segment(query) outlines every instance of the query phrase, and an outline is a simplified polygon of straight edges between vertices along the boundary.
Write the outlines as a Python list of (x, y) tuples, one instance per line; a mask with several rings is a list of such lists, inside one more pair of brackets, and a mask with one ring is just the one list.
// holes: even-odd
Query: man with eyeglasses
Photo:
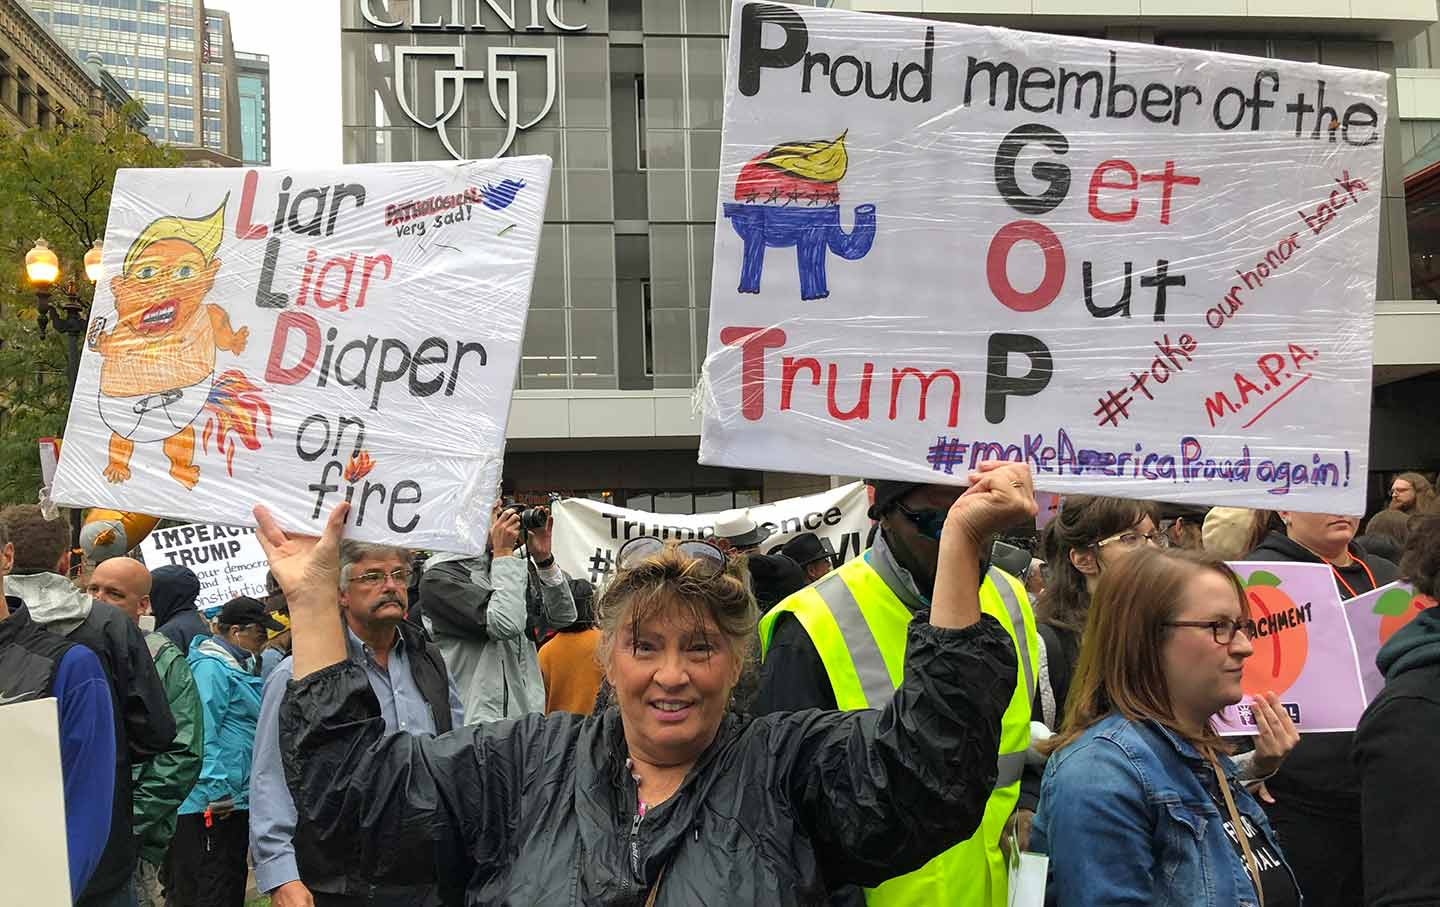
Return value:
[[(442, 734), (462, 724), (461, 703), (438, 647), (406, 619), (412, 554), (404, 548), (345, 541), (340, 552), (339, 604), (346, 628), (351, 660), (363, 666), (380, 706), (387, 733)], [(348, 881), (346, 866), (329, 858), (309, 828), (297, 825), (296, 810), (285, 780), (279, 745), (279, 711), (292, 671), (292, 660), (286, 656), (266, 679), (256, 739), (251, 784), (250, 842), (257, 889), (270, 894), (272, 907), (301, 907), (382, 903), (433, 905), (443, 903), (427, 868), (417, 867), (412, 886), (391, 896)]]
[[(873, 495), (870, 517), (880, 525), (872, 548), (779, 604), (760, 623), (763, 662), (760, 693), (753, 710), (758, 714), (815, 708), (848, 710), (881, 708), (891, 698), (902, 676), (906, 645), (906, 628), (916, 613), (928, 611), (937, 569), (940, 536), (949, 509), (965, 488), (869, 479)], [(982, 564), (981, 608), (1005, 625), (1020, 656), (1010, 705), (1003, 716), (997, 778), (978, 833), (914, 872), (899, 876), (866, 893), (854, 888), (832, 892), (831, 904), (907, 905), (920, 904), (1004, 907), (1007, 899), (1007, 866), (999, 841), (1019, 798), (1020, 780), (1030, 739), (1030, 719), (1038, 657), (1036, 623), (1023, 583), (990, 564)]]

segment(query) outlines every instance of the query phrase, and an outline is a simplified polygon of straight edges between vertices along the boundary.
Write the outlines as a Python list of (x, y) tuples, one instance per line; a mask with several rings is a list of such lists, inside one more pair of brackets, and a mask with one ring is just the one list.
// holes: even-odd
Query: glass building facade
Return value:
[[(576, 444), (584, 454), (519, 434), (519, 445), (538, 449), (522, 458), (507, 457), (506, 475), (522, 486), (585, 494), (660, 512), (702, 512), (774, 498), (762, 473), (696, 466), (694, 437), (655, 438), (657, 449), (644, 450), (645, 418), (626, 425), (634, 397), (656, 396), (690, 409), (685, 396), (696, 383), (707, 340), (729, 0), (565, 0), (546, 3), (431, 0), (345, 0), (342, 7), (343, 152), (348, 163), (492, 157), (505, 146), (511, 121), (517, 126), (506, 154), (548, 154), (555, 162), (518, 383), (517, 406), (533, 400), (582, 402), (605, 409), (606, 430), (628, 441), (614, 450), (605, 437)], [(484, 69), (486, 77), (466, 79), (458, 103), (452, 78), (437, 109), (457, 108), (443, 125), (453, 156), (434, 123), (436, 72)], [(505, 87), (491, 76), (513, 70), (517, 103), (505, 118), (496, 112), (490, 89), (506, 110)], [(398, 87), (396, 55), (406, 60)]]
[(269, 166), (271, 157), (270, 144), (269, 101), (270, 95), (269, 61), (266, 55), (236, 52), (236, 63), (241, 159), (246, 165)]
[(233, 47), (230, 41), (228, 15), (218, 10), (207, 10), (201, 0), (24, 0), (35, 15), (77, 54), (99, 53), (106, 69), (143, 105), (149, 118), (148, 135), (157, 142), (201, 147), (239, 158), (238, 120)]

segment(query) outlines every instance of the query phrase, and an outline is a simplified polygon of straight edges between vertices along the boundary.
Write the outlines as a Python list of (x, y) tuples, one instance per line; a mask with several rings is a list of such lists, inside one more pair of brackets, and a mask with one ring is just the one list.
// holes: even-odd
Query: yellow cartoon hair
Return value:
[(161, 217), (144, 228), (132, 244), (123, 263), (122, 274), (128, 275), (135, 262), (151, 245), (166, 239), (179, 239), (194, 245), (205, 257), (207, 263), (212, 261), (222, 241), (224, 229), (224, 213), (229, 193), (214, 212), (202, 218), (184, 218), (176, 216)]

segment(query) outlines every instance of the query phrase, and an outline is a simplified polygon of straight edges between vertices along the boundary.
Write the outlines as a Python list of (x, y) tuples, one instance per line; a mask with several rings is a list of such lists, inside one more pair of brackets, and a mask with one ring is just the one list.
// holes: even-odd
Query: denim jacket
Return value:
[[(1195, 748), (1155, 722), (1134, 722), (1112, 713), (1050, 758), (1042, 783), (1041, 798), (1032, 833), (1031, 849), (1050, 855), (1047, 906), (1089, 905), (1163, 907), (1254, 907), (1257, 902), (1246, 868), (1222, 826), (1222, 811), (1209, 791), (1216, 791), (1214, 770)], [(1281, 848), (1261, 807), (1237, 781), (1235, 765), (1222, 755), (1221, 760), (1237, 810), (1257, 828), (1278, 855)]]

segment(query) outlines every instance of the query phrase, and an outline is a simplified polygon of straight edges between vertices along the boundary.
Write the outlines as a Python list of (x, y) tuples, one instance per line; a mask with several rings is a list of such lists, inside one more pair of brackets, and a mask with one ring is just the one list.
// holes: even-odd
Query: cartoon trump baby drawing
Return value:
[[(248, 328), (233, 329), (225, 309), (205, 302), (223, 262), (216, 256), (223, 238), (225, 201), (211, 213), (201, 218), (161, 217), (144, 228), (129, 247), (120, 273), (111, 279), (116, 325), (106, 333), (103, 318), (92, 327), (89, 344), (102, 358), (98, 400), (100, 416), (111, 431), (104, 475), (112, 484), (131, 478), (130, 462), (136, 445), (162, 442), (170, 476), (189, 489), (199, 481), (200, 469), (194, 462), (196, 435), (193, 423), (207, 407), (218, 413), (226, 401), (215, 400), (217, 352), (240, 354), (247, 348)], [(229, 384), (232, 375), (244, 378), (238, 372), (226, 373), (221, 384)]]

